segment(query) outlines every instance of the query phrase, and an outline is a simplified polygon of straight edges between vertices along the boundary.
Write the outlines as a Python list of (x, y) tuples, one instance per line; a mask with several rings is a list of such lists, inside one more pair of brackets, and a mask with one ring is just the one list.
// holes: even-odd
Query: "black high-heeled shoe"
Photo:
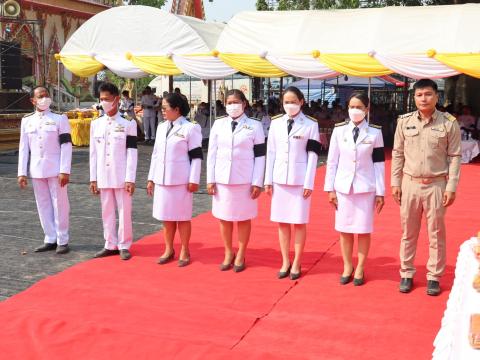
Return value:
[(291, 264), (285, 272), (279, 271), (277, 277), (278, 275), (278, 279), (282, 279), (287, 277), (290, 273), (291, 268)]
[(290, 279), (292, 280), (296, 280), (300, 278), (301, 276), (301, 268), (299, 268), (299, 272), (298, 273), (294, 273), (290, 271)]
[(355, 278), (354, 276), (353, 281), (353, 285), (356, 286), (360, 286), (364, 285), (365, 281), (365, 274), (364, 271), (361, 278)]
[(341, 276), (340, 279), (340, 283), (341, 285), (345, 285), (352, 281), (352, 278), (354, 274), (355, 269), (352, 269), (352, 271), (350, 275), (348, 276)]
[(246, 267), (245, 261), (246, 261), (244, 256), (243, 263), (241, 265), (237, 265), (233, 264), (233, 271), (237, 273), (244, 271)]
[(157, 262), (158, 264), (163, 265), (168, 263), (174, 260), (175, 253), (174, 249), (169, 256), (165, 257), (160, 257)]
[(236, 257), (234, 253), (233, 256), (230, 262), (231, 263), (225, 264), (220, 264), (220, 268), (219, 266), (220, 271), (226, 271), (233, 267), (235, 258)]

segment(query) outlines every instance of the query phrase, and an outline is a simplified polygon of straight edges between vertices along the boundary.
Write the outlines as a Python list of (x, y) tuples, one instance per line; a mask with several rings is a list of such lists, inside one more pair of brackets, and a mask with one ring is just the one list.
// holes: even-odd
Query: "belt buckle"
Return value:
[(421, 180), (422, 184), (428, 185), (426, 184), (430, 184), (434, 181), (433, 180), (428, 178), (424, 178)]

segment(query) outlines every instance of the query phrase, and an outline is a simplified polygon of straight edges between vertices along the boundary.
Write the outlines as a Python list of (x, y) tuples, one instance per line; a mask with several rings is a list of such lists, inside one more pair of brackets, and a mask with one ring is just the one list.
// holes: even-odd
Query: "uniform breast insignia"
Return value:
[(295, 135), (294, 137), (293, 135), (293, 139), (303, 139), (303, 136), (299, 135)]
[(278, 119), (283, 117), (284, 114), (279, 114), (274, 116), (270, 119), (273, 120)]
[(180, 133), (174, 133), (174, 135), (181, 138), (185, 138), (185, 135), (184, 135)]
[(430, 129), (433, 131), (440, 132), (444, 132), (444, 129), (443, 128), (433, 127)]
[(57, 124), (53, 121), (48, 121), (43, 124), (47, 126), (50, 125), (55, 125)]
[(125, 127), (121, 125), (117, 125), (114, 130), (114, 132), (123, 132), (125, 131)]
[(370, 127), (378, 129), (382, 129), (382, 127), (378, 125), (374, 124), (369, 124), (369, 128)]
[(343, 122), (337, 123), (336, 122), (335, 127), (339, 127), (342, 126), (347, 125), (347, 122), (345, 121)]
[(411, 130), (416, 129), (416, 126), (408, 126), (407, 125), (406, 130)]
[(361, 142), (363, 144), (371, 144), (374, 142), (370, 139), (366, 139)]
[(253, 130), (253, 127), (247, 126), (249, 125), (244, 125), (243, 128), (249, 130)]
[(456, 119), (454, 116), (447, 112), (444, 113), (444, 114), (447, 119), (448, 120), (452, 122), (457, 120)]

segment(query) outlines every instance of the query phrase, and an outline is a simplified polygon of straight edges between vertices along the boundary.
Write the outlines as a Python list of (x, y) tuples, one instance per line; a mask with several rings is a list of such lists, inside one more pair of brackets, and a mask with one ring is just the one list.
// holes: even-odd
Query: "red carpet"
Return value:
[[(333, 229), (333, 213), (323, 190), (324, 167), (318, 173), (303, 269), (305, 274), (298, 282), (275, 279), (280, 263), (276, 226), (268, 221), (269, 201), (265, 195), (261, 196), (260, 217), (255, 220), (250, 249), (247, 254), (247, 271), (239, 274), (218, 271), (218, 265), (223, 258), (223, 249), (219, 236), (217, 221), (208, 213), (194, 219), (191, 251), (194, 262), (187, 268), (178, 268), (175, 262), (161, 267), (155, 263), (163, 248), (160, 235), (156, 234), (137, 242), (132, 249), (134, 256), (128, 263), (112, 258), (88, 261), (40, 282), (26, 291), (1, 303), (0, 357), (5, 359), (227, 359), (427, 359), (431, 357), (434, 337), (439, 328), (449, 291), (436, 298), (425, 296), (427, 239), (423, 231), (417, 257), (418, 268), (415, 291), (407, 295), (398, 293), (399, 210), (388, 193), (386, 208), (377, 219), (372, 248), (366, 272), (367, 283), (364, 287), (340, 286), (338, 280), (342, 265), (336, 234)], [(479, 164), (463, 166), (457, 201), (448, 214), (448, 268), (442, 284), (445, 289), (450, 289), (458, 246), (480, 229), (478, 206), (480, 199), (478, 191)]]

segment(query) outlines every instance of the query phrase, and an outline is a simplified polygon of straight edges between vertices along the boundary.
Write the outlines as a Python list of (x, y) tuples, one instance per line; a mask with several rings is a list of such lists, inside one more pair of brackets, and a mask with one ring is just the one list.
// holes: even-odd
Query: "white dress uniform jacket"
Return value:
[(135, 121), (129, 121), (124, 118), (118, 113), (112, 117), (105, 115), (91, 122), (90, 137), (90, 181), (97, 181), (98, 188), (124, 188), (126, 182), (134, 183), (136, 178), (137, 156), (137, 127)]
[(176, 185), (192, 183), (199, 184), (200, 180), (201, 166), (201, 161), (203, 157), (202, 147), (201, 149), (202, 137), (200, 125), (189, 122), (183, 116), (174, 121), (172, 129), (168, 132), (172, 122), (166, 121), (159, 125), (157, 131), (157, 135), (148, 176), (148, 180), (160, 185)]
[(385, 165), (384, 146), (381, 128), (375, 125), (369, 125), (367, 121), (363, 121), (359, 126), (360, 131), (356, 142), (354, 142), (353, 135), (354, 124), (350, 121), (337, 124), (331, 136), (330, 147), (328, 156), (324, 190), (327, 191), (336, 191), (345, 194), (349, 194), (352, 187), (355, 194), (361, 193), (374, 192), (378, 196), (384, 196), (385, 190), (385, 182), (384, 175)]
[(281, 118), (272, 119), (270, 127), (267, 148), (267, 161), (265, 179), (265, 185), (271, 185), (275, 183), (283, 185), (290, 185), (303, 186), (303, 188), (313, 190), (318, 156), (320, 149), (318, 124), (300, 112), (294, 119), (294, 123), (289, 135), (287, 130), (289, 116), (285, 114)]
[(42, 112), (35, 112), (23, 118), (21, 124), (21, 132), (19, 148), (19, 153), (18, 176), (27, 176), (27, 171), (29, 156), (30, 154), (30, 176), (33, 178), (45, 178), (56, 177), (61, 173), (70, 174), (72, 154), (72, 147), (69, 122), (67, 117), (49, 110)]
[(207, 183), (215, 183), (231, 185), (244, 184), (250, 184), (254, 186), (262, 187), (263, 183), (265, 163), (265, 138), (261, 122), (249, 118), (244, 114), (237, 120), (238, 124), (232, 134), (232, 123), (233, 119), (229, 116), (217, 119), (212, 127), (210, 134), (209, 149), (207, 159)]

